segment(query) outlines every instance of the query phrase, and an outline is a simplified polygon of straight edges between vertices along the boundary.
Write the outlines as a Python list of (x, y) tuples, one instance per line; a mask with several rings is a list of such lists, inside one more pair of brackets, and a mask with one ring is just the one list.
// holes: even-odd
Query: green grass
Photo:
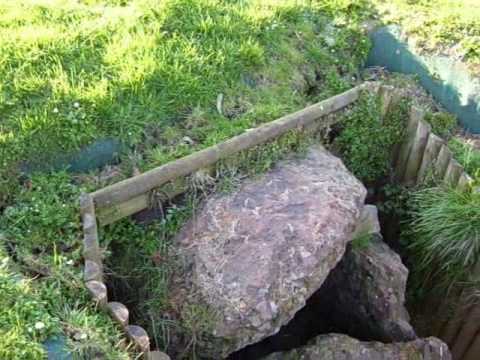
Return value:
[(410, 207), (411, 211), (412, 221), (409, 226), (409, 248), (415, 259), (415, 271), (425, 283), (446, 287), (466, 280), (470, 270), (479, 258), (480, 254), (480, 194), (469, 191), (465, 192), (453, 189), (440, 187), (435, 187), (417, 191), (412, 194)]
[[(365, 1), (333, 0), (302, 2), (292, 0), (270, 1), (169, 0), (160, 2), (151, 0), (114, 1), (23, 0), (0, 3), (0, 137), (0, 228), (6, 239), (2, 241), (26, 278), (33, 278), (30, 287), (39, 309), (48, 321), (50, 333), (67, 335), (69, 348), (80, 358), (91, 358), (96, 354), (113, 359), (133, 358), (134, 353), (121, 349), (121, 333), (104, 314), (93, 308), (82, 284), (81, 232), (78, 208), (78, 194), (83, 190), (90, 191), (131, 175), (133, 171), (148, 169), (193, 152), (350, 88), (359, 82), (358, 68), (365, 58), (370, 45), (360, 22), (370, 14)], [(101, 230), (102, 246), (107, 248), (107, 260), (119, 254), (113, 250), (125, 248), (137, 256), (123, 259), (125, 264), (135, 260), (128, 278), (132, 285), (150, 275), (142, 286), (148, 293), (138, 310), (165, 309), (167, 313), (158, 311), (147, 326), (161, 347), (169, 331), (168, 311), (172, 309), (168, 296), (168, 280), (174, 268), (160, 260), (169, 253), (169, 239), (191, 212), (189, 204), (170, 209), (165, 220), (145, 228), (127, 220)], [(47, 167), (56, 154), (65, 155), (106, 136), (118, 138), (127, 146), (117, 176), (109, 180), (98, 180), (99, 171), (74, 176), (65, 172), (22, 173), (26, 164), (35, 163)], [(253, 152), (242, 156), (259, 171), (269, 169), (285, 149), (297, 149), (297, 136), (293, 135), (265, 149), (265, 158)], [(39, 344), (47, 336), (32, 338), (22, 327), (17, 336), (8, 338), (8, 351), (23, 348), (27, 359), (39, 356)], [(235, 176), (239, 163), (222, 163), (221, 173), (232, 182), (223, 182), (223, 191), (236, 185)], [(27, 315), (13, 311), (11, 316), (18, 316), (19, 324), (32, 322)], [(203, 311), (186, 311), (186, 319), (202, 315)], [(0, 294), (0, 301), (11, 301), (11, 297)], [(186, 326), (183, 331), (192, 333), (192, 326)], [(219, 96), (224, 101), (217, 107)]]
[(480, 150), (476, 149), (473, 145), (464, 140), (461, 140), (457, 138), (453, 138), (448, 142), (448, 146), (451, 150), (453, 154), (455, 159), (457, 159), (464, 168), (467, 173), (473, 177), (478, 177), (480, 169)]
[[(118, 137), (131, 148), (142, 153), (139, 166), (150, 167), (205, 146), (221, 141), (246, 129), (302, 107), (309, 101), (325, 98), (352, 86), (352, 80), (369, 47), (368, 40), (362, 36), (357, 21), (360, 15), (345, 16), (352, 9), (361, 14), (362, 7), (351, 1), (324, 1), (307, 5), (291, 0), (270, 3), (258, 0), (233, 2), (211, 0), (125, 1), (125, 6), (116, 6), (115, 2), (88, 4), (60, 0), (51, 2), (25, 1), (0, 4), (0, 75), (3, 80), (0, 90), (0, 107), (2, 122), (0, 127), (1, 181), (4, 203), (23, 163), (34, 161), (44, 163), (56, 154), (71, 151), (102, 137)], [(218, 114), (215, 104), (219, 93), (225, 98), (222, 114)], [(180, 139), (187, 135), (197, 144), (185, 149)], [(304, 94), (310, 86), (318, 86), (314, 100)], [(334, 41), (326, 45), (327, 36)]]
[(374, 0), (380, 13), (380, 18), (385, 22), (399, 23), (405, 31), (417, 41), (417, 46), (423, 50), (436, 53), (441, 52), (450, 53), (455, 46), (455, 56), (460, 57), (473, 68), (476, 74), (480, 74), (480, 6), (477, 0), (421, 0), (417, 1), (403, 0)]

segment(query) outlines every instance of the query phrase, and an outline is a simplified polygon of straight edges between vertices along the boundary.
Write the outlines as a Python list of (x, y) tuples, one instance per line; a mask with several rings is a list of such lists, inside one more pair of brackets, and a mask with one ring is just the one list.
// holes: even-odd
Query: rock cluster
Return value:
[(374, 360), (402, 360), (406, 359), (451, 360), (451, 356), (447, 346), (439, 340), (432, 337), (424, 339), (418, 339), (408, 342), (401, 342), (386, 344), (378, 342), (362, 342), (345, 335), (335, 334), (319, 335), (314, 340), (304, 347), (283, 353), (276, 353), (269, 356), (264, 360)]
[[(434, 345), (434, 353), (449, 351), (436, 339), (417, 340), (403, 304), (408, 272), (397, 255), (382, 241), (375, 207), (364, 205), (366, 189), (346, 168), (341, 161), (320, 146), (311, 147), (304, 158), (293, 158), (280, 163), (270, 171), (256, 179), (247, 180), (234, 192), (210, 196), (174, 240), (183, 269), (175, 281), (179, 298), (185, 299), (182, 309), (204, 309), (210, 316), (208, 325), (197, 324), (202, 333), (195, 345), (198, 355), (208, 359), (222, 359), (249, 345), (267, 340), (284, 328), (309, 301), (315, 298), (337, 330), (361, 339), (403, 343), (397, 344), (363, 343), (347, 336), (333, 335), (318, 337), (304, 347), (282, 354), (302, 354), (300, 359), (400, 359), (411, 350), (415, 355)], [(357, 236), (369, 236), (368, 246), (363, 248), (347, 245)], [(367, 354), (363, 357), (335, 357), (336, 349)], [(317, 351), (325, 351), (319, 357)], [(442, 360), (449, 357), (435, 357)]]

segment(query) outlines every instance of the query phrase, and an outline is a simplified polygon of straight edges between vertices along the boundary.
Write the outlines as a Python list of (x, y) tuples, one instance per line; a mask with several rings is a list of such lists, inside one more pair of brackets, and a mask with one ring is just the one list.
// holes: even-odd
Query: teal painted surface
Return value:
[(73, 360), (72, 354), (67, 350), (68, 346), (67, 345), (67, 339), (63, 336), (57, 336), (49, 339), (45, 341), (43, 345), (47, 353), (47, 360)]
[(463, 127), (473, 133), (480, 133), (480, 81), (471, 77), (465, 65), (443, 56), (417, 56), (400, 37), (400, 29), (394, 25), (378, 29), (371, 34), (373, 46), (367, 62), (367, 66), (382, 66), (393, 72), (417, 75), (422, 86), (440, 103), (450, 112), (456, 115)]
[(27, 174), (35, 171), (66, 170), (73, 173), (79, 173), (88, 172), (92, 170), (100, 168), (108, 164), (112, 164), (117, 162), (121, 153), (124, 149), (124, 147), (120, 141), (116, 139), (102, 139), (104, 140), (99, 140), (92, 144), (77, 152), (69, 154), (56, 154), (50, 161), (34, 162), (24, 163), (21, 171)]

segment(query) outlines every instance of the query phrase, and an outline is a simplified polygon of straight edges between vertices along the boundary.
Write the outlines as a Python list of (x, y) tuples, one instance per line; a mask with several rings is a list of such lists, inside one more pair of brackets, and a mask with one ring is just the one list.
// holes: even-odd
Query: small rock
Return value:
[(117, 302), (109, 302), (107, 305), (108, 310), (114, 320), (118, 323), (123, 327), (127, 326), (128, 325), (129, 317), (129, 311), (126, 307), (126, 306), (121, 303)]
[(92, 280), (93, 281), (88, 281), (86, 284), (87, 289), (91, 295), (93, 299), (98, 305), (103, 306), (107, 304), (107, 289), (104, 283), (98, 281)]
[(195, 143), (195, 141), (189, 137), (187, 136), (185, 136), (182, 138), (182, 142), (185, 144), (190, 145), (194, 145)]
[(128, 336), (135, 345), (140, 351), (145, 353), (149, 351), (150, 349), (150, 342), (149, 337), (147, 333), (142, 327), (135, 325), (130, 325), (126, 326), (125, 330)]
[(332, 334), (318, 336), (306, 346), (286, 352), (269, 355), (265, 360), (365, 360), (403, 360), (407, 359), (430, 360), (451, 360), (452, 358), (447, 345), (438, 339), (433, 337), (423, 339), (419, 339), (409, 342), (403, 342), (386, 344), (378, 342), (361, 342), (346, 335)]
[(400, 257), (383, 242), (380, 234), (373, 234), (367, 248), (357, 249), (349, 244), (344, 257), (338, 265), (329, 275), (323, 286), (315, 296), (318, 301), (318, 306), (327, 310), (336, 329), (363, 340), (368, 339), (385, 342), (398, 341), (409, 341), (416, 338), (416, 334), (409, 322), (409, 316), (404, 304), (408, 271), (401, 261)]
[(147, 356), (147, 360), (170, 360), (170, 357), (166, 354), (160, 351), (150, 351)]
[(100, 266), (96, 262), (89, 260), (85, 260), (84, 273), (84, 280), (87, 282), (93, 280), (101, 282), (103, 277), (102, 270)]

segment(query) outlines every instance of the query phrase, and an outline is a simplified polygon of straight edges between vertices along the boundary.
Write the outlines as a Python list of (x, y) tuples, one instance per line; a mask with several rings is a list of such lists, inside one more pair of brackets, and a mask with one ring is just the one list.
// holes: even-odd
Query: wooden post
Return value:
[(475, 336), (475, 337), (472, 343), (463, 358), (463, 360), (478, 360), (480, 357), (480, 332), (478, 332)]
[(412, 107), (410, 112), (405, 139), (400, 148), (400, 149), (397, 161), (395, 165), (396, 177), (398, 181), (403, 181), (404, 177), (407, 167), (409, 155), (416, 135), (419, 122), (423, 117), (423, 113), (416, 107)]
[(420, 168), (418, 172), (417, 182), (420, 183), (424, 181), (429, 171), (429, 170), (433, 171), (434, 164), (437, 158), (441, 148), (445, 141), (439, 137), (432, 132), (430, 132), (422, 161)]
[(378, 92), (378, 84), (372, 83), (367, 83), (304, 109), (293, 114), (288, 115), (232, 138), (226, 141), (154, 169), (132, 178), (127, 179), (97, 191), (91, 194), (98, 208), (110, 207), (127, 201), (162, 185), (176, 178), (185, 176), (201, 168), (206, 168), (220, 160), (228, 157), (235, 153), (248, 149), (271, 140), (289, 131), (299, 127), (303, 127), (325, 115), (340, 110), (358, 99), (362, 91), (369, 90), (373, 92)]
[[(97, 210), (97, 218), (100, 226), (104, 226), (115, 222), (123, 218), (131, 215), (153, 206), (157, 205), (152, 203), (153, 192), (147, 192), (129, 200), (111, 207), (101, 208)], [(171, 200), (175, 197), (183, 193), (187, 190), (188, 185), (185, 178), (178, 178), (161, 187), (158, 192), (159, 197), (159, 201), (163, 202)]]
[(465, 320), (464, 324), (455, 340), (455, 341), (451, 349), (453, 359), (462, 359), (470, 345), (472, 344), (477, 334), (480, 330), (480, 305), (474, 305), (470, 312)]
[(423, 113), (419, 113), (416, 115), (419, 119), (415, 135), (410, 151), (403, 180), (406, 185), (411, 185), (415, 184), (417, 179), (419, 170), (422, 162), (429, 135), (431, 131), (431, 126), (419, 118), (423, 118)]
[(453, 158), (451, 158), (446, 171), (444, 178), (444, 182), (449, 186), (453, 187), (457, 187), (459, 180), (461, 175), (464, 171), (463, 167)]
[[(456, 308), (454, 313), (445, 325), (441, 332), (439, 337), (446, 343), (451, 347), (452, 347), (460, 331), (464, 321), (466, 317), (470, 310), (470, 308), (467, 304), (462, 301), (457, 301)], [(463, 299), (462, 295), (466, 292), (462, 291), (458, 299)]]
[(457, 186), (458, 189), (464, 191), (466, 191), (471, 183), (473, 182), (473, 179), (465, 172), (463, 172), (460, 176)]
[(84, 236), (83, 243), (83, 251), (84, 259), (92, 261), (98, 264), (101, 270), (102, 266), (102, 256), (99, 244), (96, 218), (95, 213), (95, 209), (93, 199), (90, 194), (83, 193), (80, 197), (80, 210), (82, 219)]
[(394, 95), (394, 86), (382, 85), (379, 90), (379, 98), (380, 96), (382, 102), (381, 115), (382, 119), (385, 117), (391, 107), (393, 101)]
[(449, 164), (452, 157), (452, 153), (449, 149), (445, 143), (441, 148), (438, 156), (434, 165), (434, 168), (435, 174), (438, 178), (443, 179), (447, 170)]

